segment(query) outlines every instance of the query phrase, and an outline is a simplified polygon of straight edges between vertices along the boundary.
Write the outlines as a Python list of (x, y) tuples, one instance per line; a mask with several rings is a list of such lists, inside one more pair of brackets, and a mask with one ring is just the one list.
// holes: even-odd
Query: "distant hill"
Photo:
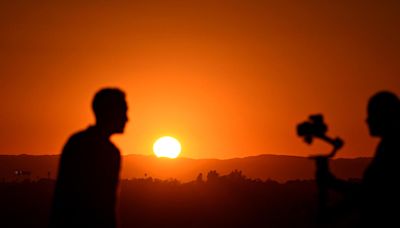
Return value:
[[(205, 178), (209, 170), (215, 170), (221, 174), (226, 174), (236, 169), (241, 171), (247, 176), (252, 178), (271, 179), (283, 182), (288, 180), (301, 179), (305, 180), (309, 179), (313, 179), (315, 168), (313, 161), (303, 157), (276, 155), (262, 155), (222, 160), (218, 159), (197, 159), (181, 158), (175, 159), (157, 158), (153, 156), (137, 155), (125, 155), (123, 159), (121, 178), (126, 179), (144, 177), (150, 177), (162, 179), (174, 178), (184, 182), (194, 180), (201, 172)], [(46, 177), (50, 174), (50, 178), (55, 178), (57, 170), (59, 157), (58, 155), (42, 155), (38, 156), (28, 155), (0, 155), (0, 180), (10, 181), (11, 180), (28, 178), (35, 179)], [(342, 178), (360, 178), (364, 170), (370, 161), (370, 158), (363, 158), (347, 159), (341, 158), (332, 160), (331, 167), (335, 175)], [(26, 171), (21, 175), (16, 175), (15, 170)]]

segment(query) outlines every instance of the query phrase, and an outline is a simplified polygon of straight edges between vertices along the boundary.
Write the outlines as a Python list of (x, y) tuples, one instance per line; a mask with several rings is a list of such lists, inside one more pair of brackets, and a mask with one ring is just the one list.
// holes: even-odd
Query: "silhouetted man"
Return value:
[(50, 222), (50, 226), (59, 228), (64, 227), (116, 227), (116, 217), (115, 212), (117, 188), (119, 178), (120, 164), (120, 153), (118, 149), (110, 140), (111, 135), (117, 133), (123, 133), (125, 125), (128, 120), (127, 115), (127, 104), (125, 98), (125, 94), (119, 89), (108, 88), (100, 90), (95, 96), (92, 105), (96, 120), (96, 124), (86, 129), (71, 136), (65, 145), (61, 155), (52, 211)]
[(317, 181), (324, 184), (328, 187), (343, 193), (353, 199), (361, 208), (361, 223), (363, 227), (399, 227), (399, 198), (400, 190), (399, 186), (400, 174), (399, 162), (400, 154), (400, 100), (395, 94), (388, 92), (381, 92), (374, 95), (369, 101), (367, 122), (371, 136), (381, 138), (375, 155), (364, 174), (361, 184), (357, 184), (341, 180), (334, 177), (330, 172), (327, 165), (317, 168)]

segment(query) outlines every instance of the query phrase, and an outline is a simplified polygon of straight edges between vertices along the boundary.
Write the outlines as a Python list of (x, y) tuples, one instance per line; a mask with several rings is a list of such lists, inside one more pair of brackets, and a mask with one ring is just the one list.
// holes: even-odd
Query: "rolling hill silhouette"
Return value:
[[(315, 169), (313, 161), (303, 157), (276, 155), (262, 155), (239, 158), (227, 159), (200, 159), (180, 158), (176, 159), (158, 158), (153, 156), (137, 155), (125, 155), (123, 158), (121, 178), (126, 179), (148, 177), (163, 179), (177, 179), (183, 182), (192, 181), (202, 172), (204, 176), (211, 170), (215, 170), (221, 174), (226, 174), (234, 170), (241, 170), (248, 177), (255, 179), (259, 178), (263, 180), (270, 179), (282, 182), (295, 179), (306, 180), (313, 179)], [(7, 181), (26, 178), (37, 179), (49, 177), (55, 179), (57, 170), (59, 157), (58, 155), (0, 155), (0, 180)], [(332, 160), (332, 170), (338, 177), (346, 179), (353, 178), (360, 178), (364, 170), (370, 161), (370, 158), (356, 158), (352, 159), (340, 158)], [(25, 173), (16, 175), (15, 171), (25, 171)]]

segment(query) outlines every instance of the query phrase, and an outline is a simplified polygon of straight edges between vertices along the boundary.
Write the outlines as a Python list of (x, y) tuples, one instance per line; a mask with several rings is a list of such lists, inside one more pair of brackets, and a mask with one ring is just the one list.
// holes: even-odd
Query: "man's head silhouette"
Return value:
[(371, 97), (368, 104), (368, 112), (367, 123), (369, 127), (370, 133), (372, 136), (385, 137), (400, 133), (398, 132), (400, 129), (400, 101), (398, 97), (394, 93), (383, 91), (378, 93)]
[(92, 107), (95, 115), (96, 121), (96, 126), (109, 135), (116, 133), (123, 133), (124, 131), (125, 125), (128, 120), (127, 113), (128, 107), (125, 98), (125, 93), (119, 89), (115, 88), (104, 88), (97, 92), (93, 100)]

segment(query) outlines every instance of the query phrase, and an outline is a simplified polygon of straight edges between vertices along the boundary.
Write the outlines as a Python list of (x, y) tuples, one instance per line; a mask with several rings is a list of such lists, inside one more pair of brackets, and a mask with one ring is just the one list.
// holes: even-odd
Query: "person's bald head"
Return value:
[(377, 93), (370, 98), (368, 105), (368, 115), (367, 122), (372, 136), (386, 136), (394, 134), (397, 134), (400, 129), (400, 101), (397, 95), (391, 92), (383, 91)]
[(100, 126), (104, 128), (111, 133), (123, 133), (125, 125), (128, 120), (127, 113), (127, 109), (128, 109), (125, 97), (125, 93), (121, 90), (117, 88), (105, 88), (98, 91), (95, 95), (92, 104), (92, 108), (94, 112), (96, 120), (96, 125)]

